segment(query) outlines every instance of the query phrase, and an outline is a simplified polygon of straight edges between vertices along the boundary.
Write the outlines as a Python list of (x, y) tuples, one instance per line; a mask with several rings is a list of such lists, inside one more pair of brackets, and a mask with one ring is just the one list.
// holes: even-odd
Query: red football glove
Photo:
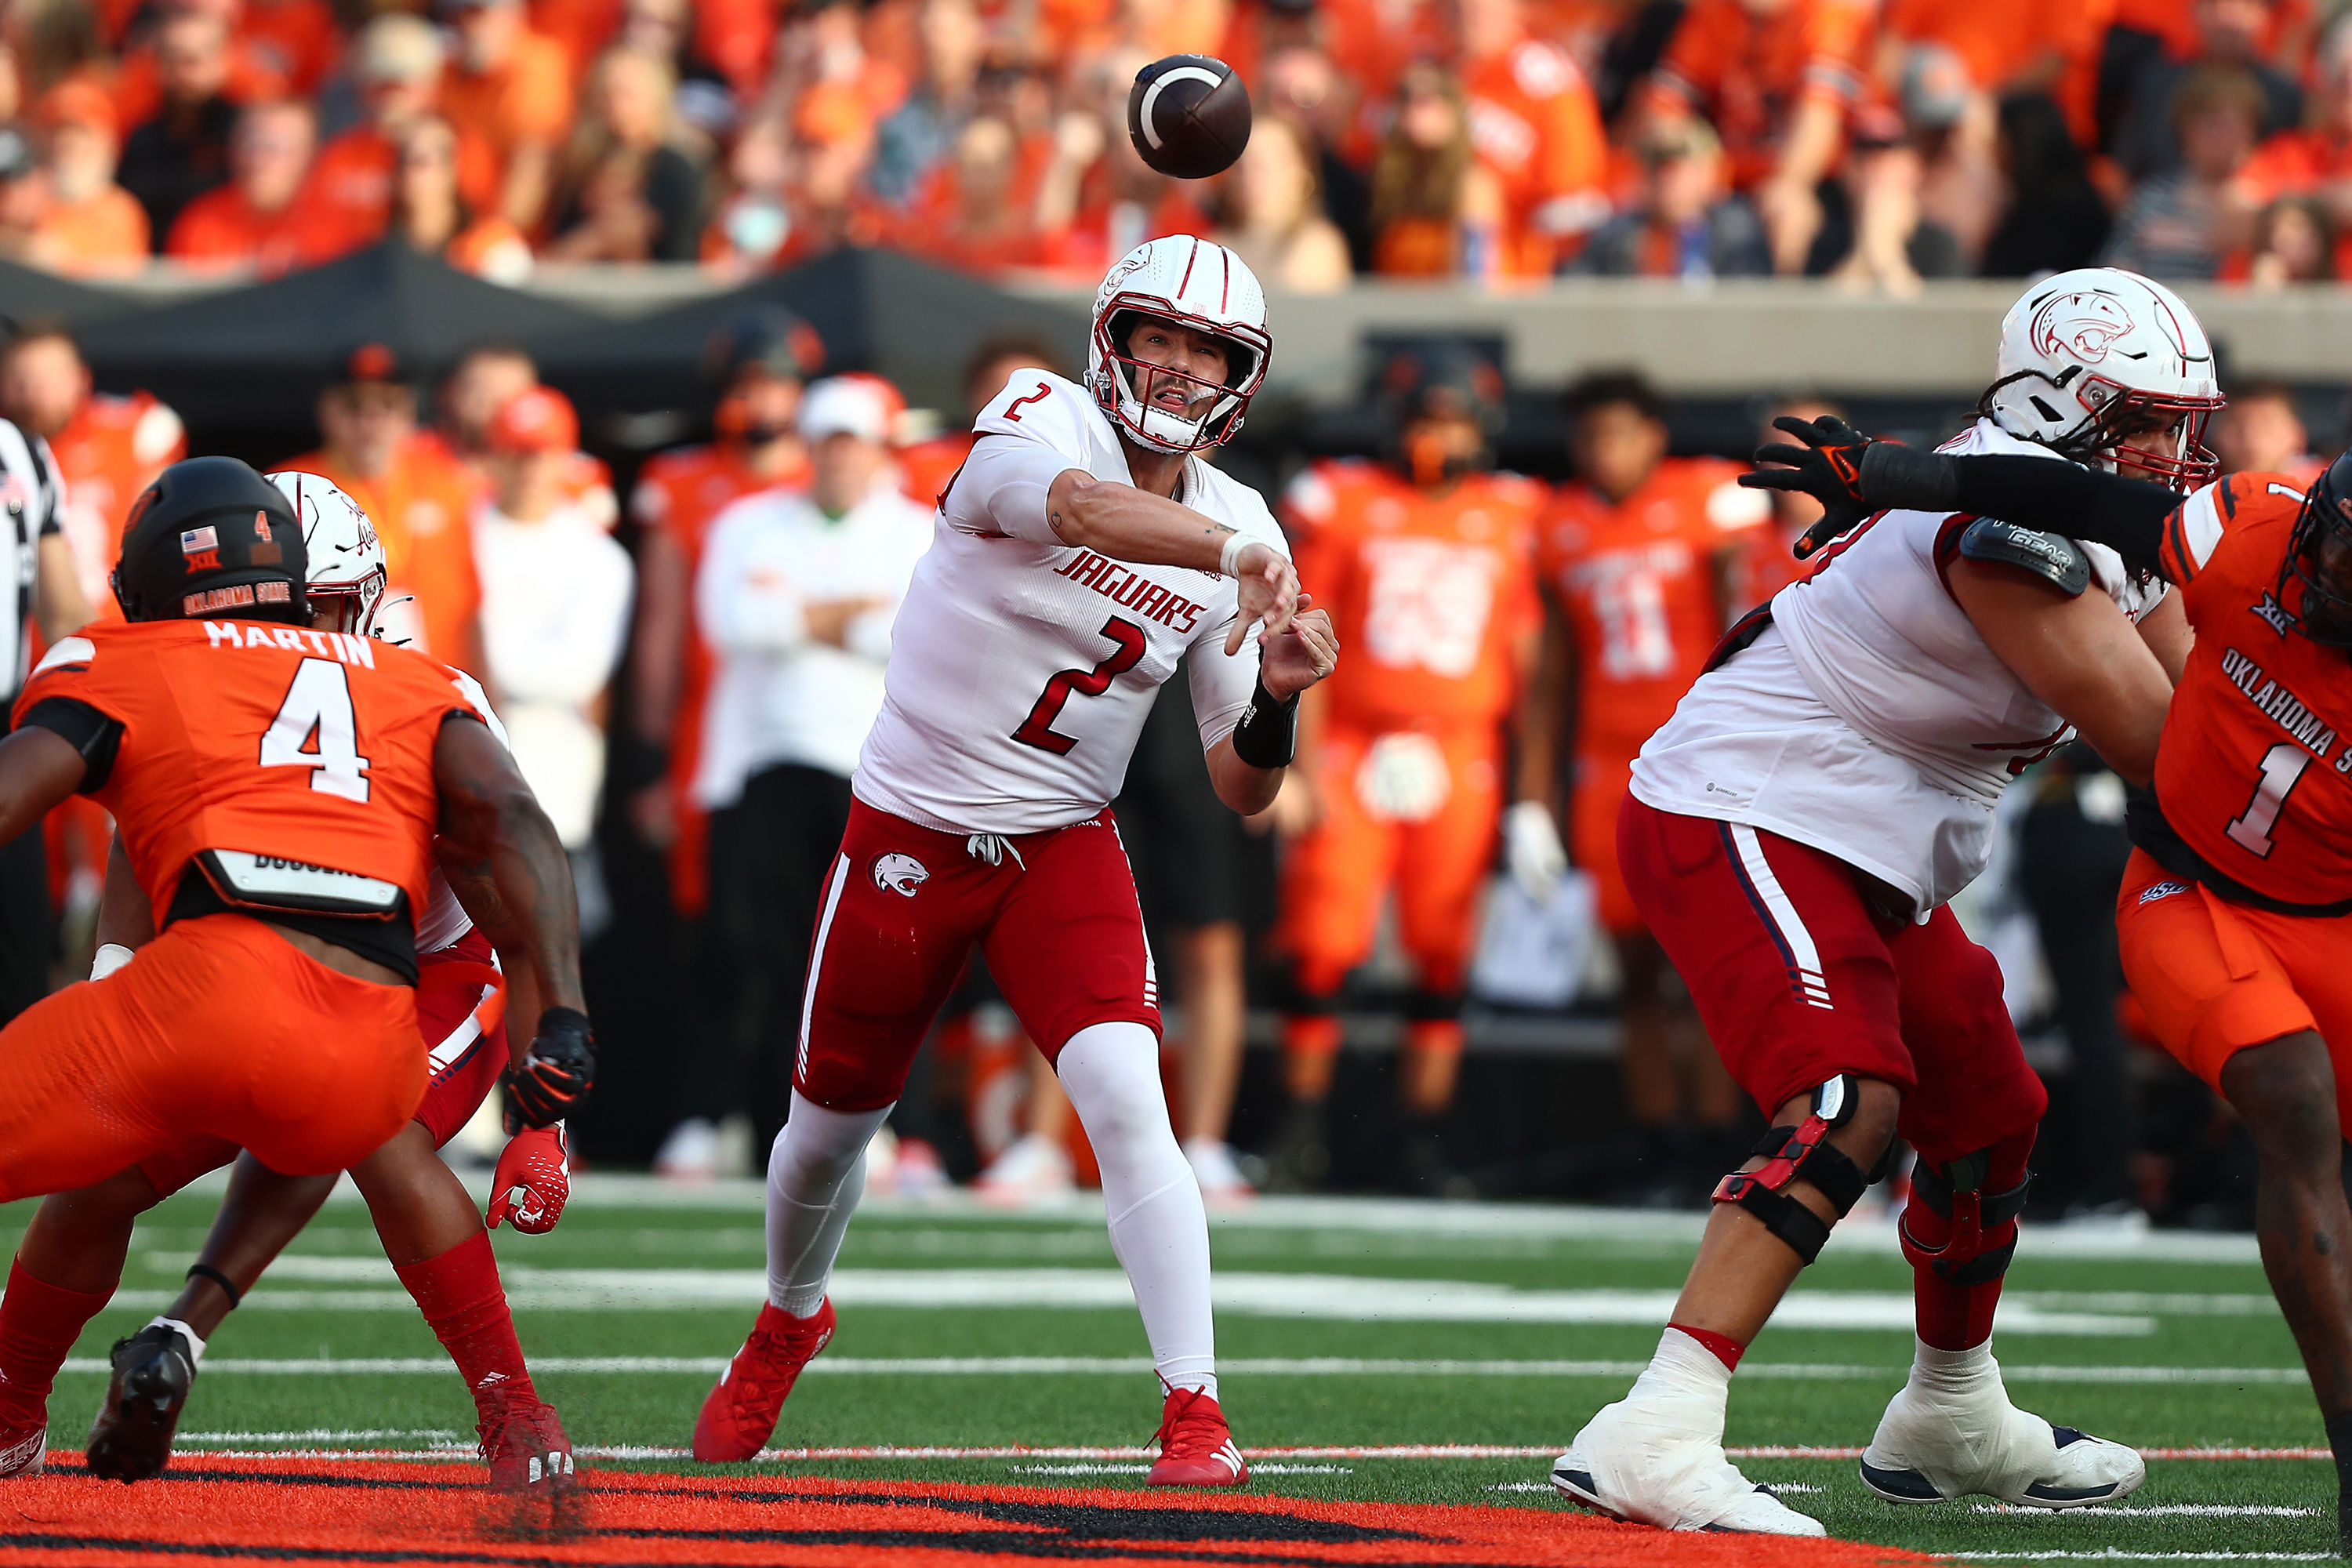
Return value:
[(486, 1215), (488, 1226), (495, 1230), (502, 1221), (510, 1220), (516, 1232), (542, 1235), (555, 1227), (569, 1195), (567, 1149), (561, 1123), (541, 1129), (528, 1129), (510, 1138), (498, 1162), (493, 1181), (493, 1196)]

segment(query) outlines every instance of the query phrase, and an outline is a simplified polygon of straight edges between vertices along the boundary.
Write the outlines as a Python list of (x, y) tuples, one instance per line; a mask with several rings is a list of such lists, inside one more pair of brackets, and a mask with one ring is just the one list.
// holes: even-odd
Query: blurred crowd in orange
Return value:
[[(2105, 258), (2162, 276), (2279, 282), (2333, 277), (2352, 203), (2352, 27), (2324, 29), (2311, 0), (11, 0), (0, 8), (0, 255), (85, 277), (133, 271), (151, 255), (270, 276), (392, 237), (501, 282), (547, 262), (700, 261), (731, 279), (851, 244), (894, 246), (961, 268), (1049, 269), (1088, 280), (1136, 242), (1175, 230), (1218, 234), (1284, 289), (1332, 289), (1357, 274), (1528, 278), (1564, 271), (1683, 277), (1811, 273), (1903, 293), (1925, 275), (2014, 275)], [(1143, 166), (1125, 137), (1125, 92), (1140, 63), (1179, 50), (1221, 55), (1251, 86), (1258, 128), (1240, 164), (1213, 182), (1171, 182)]]

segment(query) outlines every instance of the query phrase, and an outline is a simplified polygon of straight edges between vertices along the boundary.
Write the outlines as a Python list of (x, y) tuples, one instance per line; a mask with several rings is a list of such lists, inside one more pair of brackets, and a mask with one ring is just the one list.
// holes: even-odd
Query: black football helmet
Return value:
[(825, 357), (823, 341), (804, 320), (782, 307), (762, 304), (746, 309), (722, 321), (707, 338), (700, 364), (705, 381), (723, 392), (745, 369), (755, 368), (779, 377), (804, 381), (815, 375)]
[(2323, 646), (2352, 648), (2352, 451), (2337, 457), (2309, 489), (2294, 529), (2281, 576), (2281, 597), (2290, 578), (2301, 584), (2300, 602), (2294, 608), (2294, 630)]
[(121, 559), (111, 576), (112, 590), (128, 622), (215, 617), (305, 624), (310, 616), (305, 588), (307, 561), (301, 524), (287, 497), (249, 465), (229, 457), (202, 457), (172, 464), (133, 501), (125, 524)]
[[(1401, 350), (1390, 359), (1381, 374), (1381, 388), (1386, 401), (1391, 459), (1420, 484), (1435, 485), (1492, 466), (1491, 441), (1502, 424), (1504, 381), (1495, 363), (1470, 343), (1451, 340), (1433, 340)], [(1415, 439), (1431, 423), (1466, 422), (1477, 431), (1477, 446)]]

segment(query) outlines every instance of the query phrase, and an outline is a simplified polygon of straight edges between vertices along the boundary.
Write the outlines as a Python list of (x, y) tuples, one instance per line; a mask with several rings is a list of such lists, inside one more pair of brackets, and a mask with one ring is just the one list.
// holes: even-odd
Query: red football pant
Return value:
[[(1110, 811), (1059, 830), (992, 838), (927, 829), (858, 801), (827, 879), (813, 944), (793, 1087), (808, 1100), (836, 1111), (877, 1110), (897, 1100), (917, 1050), (977, 944), (1008, 1005), (1050, 1061), (1077, 1031), (1102, 1022), (1133, 1022), (1160, 1032), (1159, 995), (1129, 865)], [(995, 865), (982, 858), (991, 843), (1001, 847)]]
[(1620, 817), (1618, 849), (1629, 890), (1683, 979), (1727, 1069), (1767, 1114), (1843, 1072), (1884, 1080), (1905, 1093), (1897, 1128), (1924, 1158), (1938, 1164), (2034, 1130), (2047, 1105), (2046, 1092), (2026, 1060), (2003, 1001), (2000, 973), (1993, 958), (1967, 937), (1948, 908), (1938, 908), (1924, 924), (1880, 921), (1864, 906), (1853, 869), (1833, 857), (1768, 832), (1720, 821), (1660, 812), (1629, 795)]

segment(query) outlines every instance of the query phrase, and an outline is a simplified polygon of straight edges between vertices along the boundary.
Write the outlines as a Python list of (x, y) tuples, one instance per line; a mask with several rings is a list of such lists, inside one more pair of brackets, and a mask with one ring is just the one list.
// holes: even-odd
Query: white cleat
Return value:
[(982, 1201), (998, 1206), (1017, 1207), (1050, 1203), (1076, 1193), (1072, 1162), (1060, 1142), (1034, 1133), (1016, 1141), (974, 1180), (974, 1192)]
[(2120, 1500), (2146, 1480), (2145, 1463), (2137, 1450), (2052, 1423), (2011, 1405), (1988, 1344), (1956, 1353), (1920, 1344), (1909, 1381), (1891, 1402), (1859, 1466), (1866, 1489), (1887, 1501), (1906, 1504), (1932, 1503), (1978, 1494), (2021, 1507), (2060, 1510)]
[(45, 1424), (26, 1433), (0, 1426), (0, 1479), (40, 1475), (44, 1469), (47, 1430)]
[(1247, 1203), (1258, 1195), (1240, 1169), (1232, 1148), (1223, 1141), (1198, 1138), (1186, 1140), (1181, 1147), (1192, 1170), (1205, 1203), (1212, 1206), (1228, 1206)]
[(1785, 1507), (1769, 1489), (1751, 1482), (1727, 1459), (1720, 1444), (1729, 1373), (1711, 1353), (1685, 1336), (1669, 1330), (1655, 1358), (1625, 1399), (1604, 1408), (1584, 1427), (1550, 1473), (1554, 1487), (1564, 1498), (1614, 1519), (1671, 1530), (1822, 1537), (1827, 1533), (1819, 1521)]

